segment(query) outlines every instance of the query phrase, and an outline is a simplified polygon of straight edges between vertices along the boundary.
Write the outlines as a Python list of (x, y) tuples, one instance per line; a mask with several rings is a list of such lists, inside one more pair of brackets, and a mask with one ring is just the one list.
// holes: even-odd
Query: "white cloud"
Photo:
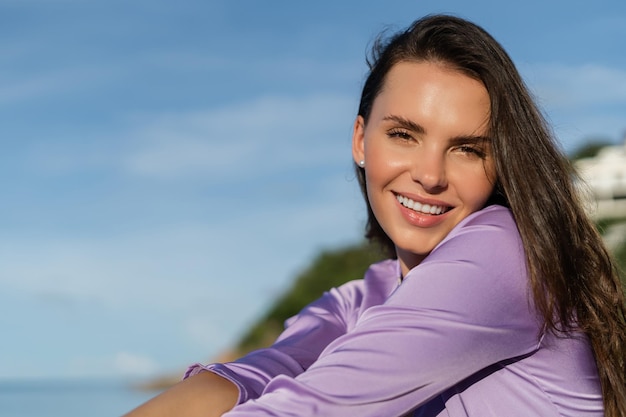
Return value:
[[(204, 315), (205, 316), (190, 316), (185, 319), (183, 329), (185, 334), (188, 339), (188, 343), (193, 344), (197, 349), (209, 352), (214, 352), (218, 349), (224, 349), (233, 343), (232, 323), (228, 316), (221, 315)], [(222, 320), (218, 319), (221, 316)]]
[[(88, 377), (128, 377), (132, 378), (137, 377), (145, 377), (154, 376), (163, 371), (159, 366), (156, 361), (148, 356), (131, 352), (121, 351), (111, 354), (89, 355), (76, 355), (68, 359), (65, 377), (66, 376), (77, 378)], [(35, 375), (32, 377), (47, 377), (47, 375)]]
[(76, 93), (83, 93), (94, 89), (118, 75), (119, 69), (103, 66), (93, 67), (82, 65), (70, 66), (58, 69), (33, 70), (30, 66), (26, 71), (19, 68), (13, 69), (14, 75), (5, 73), (0, 86), (0, 105), (8, 105), (36, 99), (56, 97), (57, 103), (63, 102), (61, 96), (66, 97)]
[(550, 107), (578, 107), (619, 103), (626, 104), (626, 70), (594, 64), (590, 64), (579, 66), (569, 66), (558, 64), (543, 64), (527, 66), (522, 69), (540, 98)]
[[(80, 236), (66, 233), (32, 237), (6, 234), (0, 240), (0, 252), (4, 255), (0, 266), (0, 284), (52, 300), (81, 300), (115, 309), (170, 310), (182, 315), (197, 308), (202, 299), (202, 308), (216, 314), (233, 308), (229, 301), (236, 298), (249, 299), (248, 308), (253, 309), (271, 300), (271, 291), (289, 280), (294, 270), (304, 267), (307, 260), (319, 247), (357, 240), (364, 213), (356, 182), (346, 179), (347, 174), (340, 173), (315, 183), (304, 193), (286, 201), (282, 191), (248, 208), (232, 208), (229, 217), (220, 212), (212, 213), (207, 207), (206, 219), (187, 220), (174, 213), (168, 223), (153, 225), (149, 231), (134, 230), (105, 233), (95, 231)], [(247, 199), (243, 196), (236, 205), (241, 205)]]
[(220, 181), (268, 172), (274, 172), (295, 167), (312, 166), (346, 160), (349, 156), (350, 129), (354, 102), (346, 97), (334, 95), (316, 95), (301, 98), (287, 97), (264, 97), (228, 107), (184, 114), (164, 115), (129, 134), (136, 142), (136, 149), (127, 156), (125, 165), (129, 172), (140, 175), (155, 177), (176, 177), (198, 175), (217, 175)]
[(9, 83), (4, 83), (0, 85), (0, 104), (4, 105), (28, 99), (40, 97), (52, 93), (57, 93), (68, 90), (68, 82), (71, 78), (62, 73), (38, 75), (27, 78), (13, 81)]
[(86, 137), (60, 136), (45, 138), (29, 146), (28, 153), (20, 167), (32, 173), (47, 175), (76, 175), (87, 172), (116, 172), (136, 178), (173, 181), (188, 180), (222, 184), (297, 170), (301, 172), (307, 168), (326, 167), (334, 169), (350, 163), (350, 138), (356, 102), (345, 96), (329, 94), (300, 97), (261, 97), (229, 106), (183, 112), (137, 116), (130, 121), (130, 126), (107, 132), (90, 132)]
[[(220, 285), (206, 276), (220, 264), (205, 253), (217, 253), (219, 240), (209, 227), (201, 226), (193, 230), (164, 228), (150, 233), (130, 236), (118, 235), (107, 239), (99, 237), (51, 236), (46, 238), (30, 239), (9, 238), (0, 244), (1, 251), (6, 257), (0, 268), (0, 283), (25, 292), (51, 297), (88, 300), (92, 303), (122, 308), (143, 306), (148, 309), (184, 308), (189, 286), (207, 292), (215, 285), (218, 289)], [(37, 259), (35, 263), (28, 260)]]
[(113, 359), (113, 368), (118, 374), (128, 376), (143, 376), (154, 375), (159, 369), (157, 363), (152, 359), (143, 355), (126, 352), (118, 352)]
[(626, 35), (626, 17), (619, 14), (614, 14), (609, 12), (593, 19), (587, 22), (587, 28), (584, 33), (591, 33), (600, 34), (605, 44), (610, 42), (614, 42), (615, 46), (620, 46), (624, 35)]
[(535, 93), (542, 108), (547, 112), (548, 118), (565, 149), (571, 151), (584, 141), (594, 137), (616, 141), (623, 138), (626, 127), (626, 70), (595, 64), (572, 66), (557, 64), (542, 64), (523, 67), (523, 72), (531, 88)]

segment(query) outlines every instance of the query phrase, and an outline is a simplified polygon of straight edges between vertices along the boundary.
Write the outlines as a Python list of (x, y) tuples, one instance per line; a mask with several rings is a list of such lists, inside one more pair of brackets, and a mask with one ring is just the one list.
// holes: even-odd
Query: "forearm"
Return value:
[(235, 384), (211, 372), (203, 372), (186, 379), (123, 416), (124, 417), (216, 417), (233, 408), (238, 398), (238, 389)]

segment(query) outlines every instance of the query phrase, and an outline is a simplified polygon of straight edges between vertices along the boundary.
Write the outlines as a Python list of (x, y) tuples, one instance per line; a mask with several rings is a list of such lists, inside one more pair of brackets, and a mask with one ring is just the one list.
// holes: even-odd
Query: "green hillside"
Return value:
[(377, 261), (383, 259), (379, 251), (375, 247), (365, 243), (332, 250), (324, 251), (318, 255), (306, 269), (295, 278), (290, 289), (275, 301), (269, 311), (246, 332), (235, 349), (238, 353), (242, 353), (271, 344), (283, 328), (283, 324), (286, 319), (296, 314), (306, 305), (320, 297), (325, 291), (349, 281), (362, 278), (368, 266)]

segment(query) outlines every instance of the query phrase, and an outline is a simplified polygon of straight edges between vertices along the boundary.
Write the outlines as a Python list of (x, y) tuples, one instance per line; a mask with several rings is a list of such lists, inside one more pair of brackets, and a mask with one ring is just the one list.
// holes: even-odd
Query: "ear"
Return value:
[(358, 165), (360, 161), (364, 160), (364, 137), (365, 123), (363, 117), (359, 115), (356, 119), (354, 123), (353, 133), (352, 138), (352, 152), (354, 161)]

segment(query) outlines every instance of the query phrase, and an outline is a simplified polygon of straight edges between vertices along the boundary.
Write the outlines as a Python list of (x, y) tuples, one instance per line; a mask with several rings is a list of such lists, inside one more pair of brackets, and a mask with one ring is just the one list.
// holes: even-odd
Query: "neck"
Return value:
[(396, 254), (400, 265), (401, 275), (402, 278), (406, 276), (410, 270), (420, 264), (427, 255), (421, 255), (406, 251), (400, 248), (396, 247)]

